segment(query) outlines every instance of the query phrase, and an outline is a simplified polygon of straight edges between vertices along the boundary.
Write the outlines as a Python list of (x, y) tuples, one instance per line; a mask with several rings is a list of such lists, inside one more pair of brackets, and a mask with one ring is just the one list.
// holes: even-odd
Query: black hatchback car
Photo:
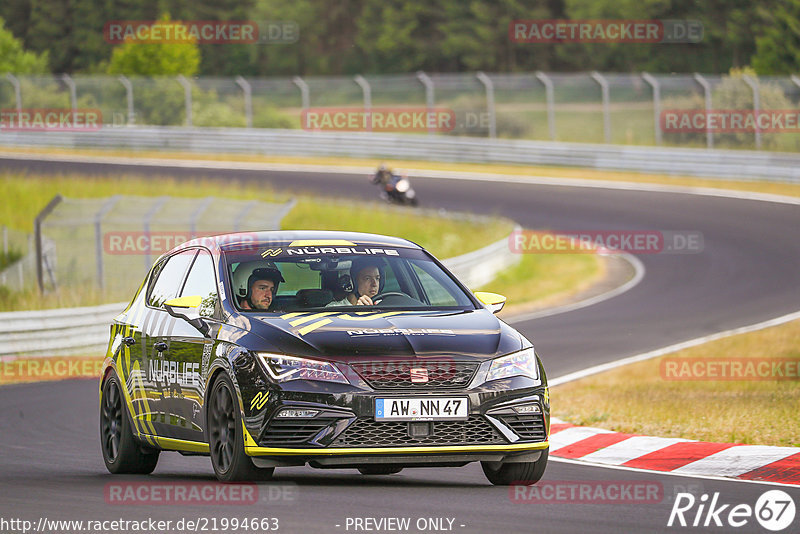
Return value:
[(339, 232), (295, 231), (227, 235), (192, 240), (158, 258), (128, 307), (114, 320), (100, 388), (100, 432), (104, 462), (111, 473), (152, 473), (162, 450), (210, 456), (215, 475), (224, 482), (269, 477), (276, 467), (308, 465), (318, 468), (354, 468), (365, 474), (391, 474), (408, 467), (461, 466), (478, 460), (492, 484), (534, 483), (542, 477), (548, 459), (549, 395), (543, 366), (530, 341), (495, 316), (506, 299), (493, 293), (471, 293), (432, 255), (408, 240), (369, 234)]

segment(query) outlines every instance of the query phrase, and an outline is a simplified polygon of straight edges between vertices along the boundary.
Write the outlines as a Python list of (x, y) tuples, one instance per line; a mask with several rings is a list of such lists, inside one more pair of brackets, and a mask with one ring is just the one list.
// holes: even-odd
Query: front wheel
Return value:
[(217, 478), (221, 481), (225, 482), (248, 481), (269, 478), (273, 472), (274, 468), (262, 469), (256, 468), (250, 457), (244, 452), (244, 436), (241, 415), (232, 382), (228, 375), (223, 373), (213, 384), (208, 399), (208, 416), (207, 423), (211, 461)]
[(124, 400), (124, 395), (117, 375), (113, 372), (107, 379), (103, 385), (102, 392), (100, 418), (100, 430), (101, 446), (104, 462), (109, 472), (116, 474), (149, 474), (154, 470), (158, 461), (160, 451), (142, 446), (136, 441), (131, 428), (131, 422)]
[(549, 453), (549, 449), (544, 449), (539, 459), (534, 462), (510, 463), (488, 462), (481, 462), (482, 467), (485, 475), (490, 482), (495, 485), (509, 485), (513, 484), (528, 485), (533, 485), (541, 479), (545, 471)]

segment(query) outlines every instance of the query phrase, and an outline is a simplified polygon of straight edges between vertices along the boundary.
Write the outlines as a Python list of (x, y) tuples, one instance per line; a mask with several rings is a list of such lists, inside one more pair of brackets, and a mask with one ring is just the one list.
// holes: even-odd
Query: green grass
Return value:
[(693, 439), (705, 441), (800, 447), (800, 418), (796, 415), (800, 401), (800, 377), (789, 380), (695, 381), (675, 380), (662, 373), (662, 361), (686, 358), (787, 358), (800, 359), (800, 320), (751, 333), (728, 337), (658, 358), (633, 364), (553, 388), (551, 398), (554, 416), (576, 424), (593, 426), (626, 433)]

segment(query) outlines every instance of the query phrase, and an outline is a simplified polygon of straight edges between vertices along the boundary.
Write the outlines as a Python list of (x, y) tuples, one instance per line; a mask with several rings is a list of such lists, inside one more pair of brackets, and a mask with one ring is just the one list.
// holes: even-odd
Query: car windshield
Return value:
[[(271, 312), (279, 313), (296, 311), (367, 307), (371, 309), (381, 308), (470, 310), (476, 308), (474, 301), (427, 253), (419, 249), (369, 246), (326, 247), (252, 247), (245, 251), (225, 251), (224, 256), (226, 268), (234, 294), (233, 303), (240, 311)], [(272, 295), (264, 295), (271, 290)]]

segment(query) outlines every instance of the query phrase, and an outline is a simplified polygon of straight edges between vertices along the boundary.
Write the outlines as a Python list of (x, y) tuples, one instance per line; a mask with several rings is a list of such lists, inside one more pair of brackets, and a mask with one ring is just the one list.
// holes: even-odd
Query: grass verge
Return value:
[[(430, 212), (397, 208), (378, 203), (356, 205), (345, 201), (300, 196), (294, 208), (282, 221), (282, 229), (352, 230), (402, 236), (421, 245), (440, 258), (448, 258), (471, 251), (506, 237), (513, 227), (512, 221), (498, 217), (471, 220), (446, 218)], [(235, 199), (259, 199), (263, 201), (285, 202), (289, 197), (262, 185), (249, 182), (221, 182), (201, 178), (189, 182), (168, 177), (59, 175), (44, 176), (15, 173), (0, 173), (0, 193), (9, 201), (0, 206), (0, 224), (31, 233), (34, 218), (56, 193), (75, 198), (93, 198), (110, 196), (115, 194), (149, 196), (201, 197), (212, 196)], [(510, 303), (517, 304), (571, 294), (602, 276), (600, 259), (585, 255), (525, 255), (519, 265), (501, 274), (496, 283), (487, 288), (507, 295)], [(94, 305), (128, 299), (141, 279), (137, 277), (130, 281), (131, 287), (100, 290), (94, 286), (64, 287), (42, 298), (36, 289), (16, 292), (0, 285), (0, 311), (11, 311)]]
[(728, 337), (658, 358), (636, 363), (552, 388), (553, 415), (575, 424), (598, 427), (621, 432), (666, 437), (676, 437), (716, 442), (800, 447), (800, 418), (797, 414), (800, 403), (800, 377), (795, 374), (794, 379), (772, 380), (676, 380), (665, 370), (662, 374), (662, 362), (693, 358), (783, 358), (800, 359), (800, 320), (754, 332)]

